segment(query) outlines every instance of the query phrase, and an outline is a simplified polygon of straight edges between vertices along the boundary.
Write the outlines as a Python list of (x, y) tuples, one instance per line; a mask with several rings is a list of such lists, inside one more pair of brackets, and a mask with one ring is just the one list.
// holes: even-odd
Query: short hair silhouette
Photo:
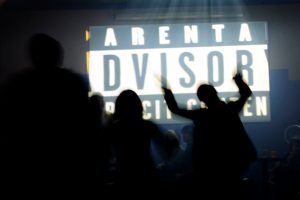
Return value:
[(219, 99), (219, 97), (218, 97), (216, 89), (215, 90), (214, 86), (207, 84), (202, 84), (198, 87), (197, 91), (197, 95), (200, 101), (203, 101), (204, 103), (209, 104), (209, 103)]
[(29, 53), (29, 57), (34, 67), (41, 67), (45, 68), (50, 67), (59, 67), (61, 66), (63, 62), (64, 52), (63, 48), (59, 42), (55, 39), (50, 36), (43, 33), (38, 33), (34, 35), (33, 35), (30, 40), (28, 46)]

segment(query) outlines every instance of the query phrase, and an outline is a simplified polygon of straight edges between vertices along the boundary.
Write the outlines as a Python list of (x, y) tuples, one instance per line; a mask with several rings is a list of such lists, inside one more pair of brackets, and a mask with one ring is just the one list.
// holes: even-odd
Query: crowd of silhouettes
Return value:
[[(244, 82), (239, 72), (233, 78), (239, 89), (240, 96), (237, 101), (225, 103), (219, 99), (217, 91), (212, 85), (206, 84), (200, 85), (197, 91), (197, 97), (206, 104), (206, 108), (200, 108), (196, 110), (187, 110), (179, 107), (172, 92), (166, 85), (164, 80), (162, 86), (163, 93), (169, 109), (174, 113), (192, 120), (193, 124), (182, 128), (182, 136), (174, 131), (169, 131), (163, 135), (161, 128), (153, 122), (143, 119), (143, 104), (137, 93), (130, 89), (122, 91), (115, 101), (115, 110), (113, 114), (108, 114), (105, 110), (105, 103), (102, 94), (95, 94), (89, 97), (89, 87), (81, 75), (63, 67), (63, 48), (57, 40), (48, 35), (40, 33), (35, 35), (29, 40), (28, 53), (32, 66), (15, 74), (1, 86), (0, 114), (1, 130), (1, 183), (12, 194), (31, 195), (41, 193), (41, 197), (63, 195), (70, 197), (92, 194), (102, 196), (106, 191), (130, 197), (141, 194), (145, 198), (162, 191), (176, 199), (179, 194), (206, 199), (243, 199), (239, 196), (240, 182), (243, 174), (251, 163), (256, 160), (256, 151), (244, 128), (238, 114), (252, 93), (248, 85)], [(161, 148), (162, 156), (162, 163), (156, 163), (152, 157), (152, 148), (154, 143)]]

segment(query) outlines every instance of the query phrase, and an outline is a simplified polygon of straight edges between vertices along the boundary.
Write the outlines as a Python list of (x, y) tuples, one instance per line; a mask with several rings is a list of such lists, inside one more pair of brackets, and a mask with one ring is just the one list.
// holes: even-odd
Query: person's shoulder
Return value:
[(142, 119), (141, 122), (142, 123), (147, 126), (158, 127), (158, 125), (154, 122), (150, 120), (148, 120)]
[(229, 109), (231, 111), (233, 111), (235, 108), (237, 104), (237, 102), (235, 101), (229, 101), (226, 103), (225, 104), (228, 110)]
[(202, 108), (193, 110), (190, 110), (190, 111), (193, 115), (195, 119), (200, 119), (210, 112), (210, 110), (206, 107)]
[(35, 70), (31, 68), (26, 68), (19, 71), (12, 73), (6, 80), (5, 79), (1, 85), (2, 88), (5, 89), (11, 89), (15, 87), (25, 86), (24, 85), (25, 83), (31, 81), (33, 81), (34, 77), (38, 76), (37, 75), (36, 70)]
[(87, 78), (83, 75), (70, 69), (62, 68), (57, 68), (54, 73), (57, 75), (55, 75), (58, 79), (59, 80), (65, 82), (69, 82), (70, 84), (74, 84), (74, 86), (76, 86), (80, 85), (86, 89), (87, 91), (89, 87), (89, 86)]
[(154, 122), (150, 120), (141, 119), (139, 123), (140, 128), (144, 129), (145, 131), (152, 132), (160, 132), (159, 126)]
[(38, 74), (37, 70), (33, 68), (25, 68), (12, 74), (9, 80), (12, 81), (17, 81), (29, 79)]
[(60, 75), (71, 77), (75, 79), (82, 79), (81, 75), (79, 73), (72, 71), (74, 70), (63, 68), (57, 68), (53, 69), (53, 72), (58, 74), (62, 74)]

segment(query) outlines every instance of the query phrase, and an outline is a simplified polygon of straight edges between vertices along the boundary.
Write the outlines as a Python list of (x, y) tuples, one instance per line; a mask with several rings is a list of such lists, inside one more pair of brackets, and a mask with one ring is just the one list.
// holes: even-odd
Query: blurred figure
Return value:
[[(216, 90), (212, 85), (204, 84), (200, 85), (197, 91), (198, 98), (206, 104), (207, 108), (201, 108), (197, 110), (188, 110), (179, 108), (171, 90), (167, 88), (165, 84), (162, 87), (168, 107), (172, 112), (186, 118), (193, 120), (195, 126), (194, 131), (193, 157), (194, 185), (200, 187), (200, 194), (196, 188), (195, 190), (201, 197), (215, 199), (223, 198), (238, 199), (237, 194), (242, 175), (245, 171), (250, 163), (256, 159), (256, 151), (245, 130), (239, 117), (239, 113), (252, 93), (249, 87), (242, 79), (241, 74), (236, 74), (233, 78), (239, 89), (240, 96), (238, 101), (226, 103), (220, 100)], [(166, 83), (164, 79), (162, 83)]]
[(118, 189), (131, 197), (134, 195), (141, 194), (147, 196), (156, 192), (159, 185), (159, 179), (155, 164), (152, 158), (151, 151), (151, 141), (162, 141), (162, 135), (158, 127), (153, 122), (143, 119), (143, 109), (141, 100), (135, 92), (131, 90), (124, 90), (117, 98), (115, 104), (114, 122), (111, 129), (112, 142), (115, 148), (117, 161), (116, 165), (117, 169), (117, 177), (116, 184)]
[(181, 129), (181, 133), (184, 145), (184, 149), (185, 165), (185, 169), (186, 171), (190, 171), (192, 168), (192, 158), (193, 150), (192, 152), (193, 146), (193, 129), (194, 129), (193, 125), (186, 125)]
[(173, 130), (168, 130), (164, 135), (164, 143), (166, 151), (166, 155), (164, 160), (160, 163), (158, 164), (158, 168), (160, 171), (161, 178), (163, 182), (163, 187), (173, 190), (174, 190), (174, 188), (178, 186), (178, 182), (177, 177), (182, 171), (183, 152), (183, 149), (180, 143), (179, 137), (178, 137), (177, 133)]
[(164, 134), (164, 141), (166, 152), (166, 160), (159, 164), (159, 167), (163, 169), (166, 168), (168, 168), (174, 165), (174, 162), (176, 162), (178, 156), (183, 150), (183, 149), (180, 143), (180, 140), (176, 132), (175, 131), (170, 129), (165, 133)]
[(89, 98), (90, 112), (92, 119), (94, 124), (96, 124), (100, 127), (105, 128), (112, 120), (112, 116), (109, 115), (105, 110), (105, 102), (102, 95), (99, 93), (95, 93)]
[(91, 144), (95, 140), (88, 129), (89, 125), (88, 112), (88, 88), (81, 76), (69, 70), (61, 68), (62, 66), (64, 53), (63, 48), (59, 42), (53, 38), (45, 34), (40, 33), (32, 36), (29, 42), (28, 49), (28, 55), (32, 63), (32, 67), (15, 74), (5, 85), (1, 95), (2, 99), (1, 108), (2, 113), (1, 122), (2, 134), (5, 134), (8, 142), (7, 150), (9, 155), (6, 164), (7, 175), (10, 185), (14, 191), (22, 190), (30, 194), (35, 194), (37, 190), (49, 194), (55, 195), (60, 192), (69, 196), (78, 194), (85, 188), (91, 188), (92, 180), (92, 174), (95, 174), (95, 167), (92, 155), (94, 151)]
[(99, 188), (103, 190), (107, 189), (108, 178), (109, 168), (110, 167), (109, 162), (112, 155), (111, 146), (109, 139), (108, 130), (109, 125), (112, 123), (112, 117), (107, 114), (105, 110), (105, 104), (103, 96), (99, 93), (94, 93), (89, 99), (89, 111), (91, 119), (91, 129), (93, 133), (97, 139), (95, 143), (96, 154), (97, 166), (97, 171), (96, 175), (97, 179), (97, 183), (99, 184)]
[(189, 125), (184, 125), (181, 130), (181, 133), (183, 141), (183, 150), (182, 157), (183, 157), (181, 165), (182, 166), (180, 174), (177, 175), (179, 183), (180, 183), (182, 190), (186, 190), (186, 191), (190, 190), (192, 186), (193, 168), (193, 134), (194, 126), (191, 124), (187, 124)]
[(278, 163), (276, 167), (272, 170), (271, 177), (270, 181), (274, 187), (276, 195), (276, 200), (300, 200), (300, 125), (292, 125), (287, 128), (285, 132), (285, 139), (289, 145), (289, 149), (286, 156), (284, 160)]

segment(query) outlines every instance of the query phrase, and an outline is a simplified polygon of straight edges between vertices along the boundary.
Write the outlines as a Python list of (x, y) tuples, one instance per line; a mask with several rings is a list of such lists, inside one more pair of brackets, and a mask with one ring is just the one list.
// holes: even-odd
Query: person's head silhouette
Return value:
[(46, 68), (61, 67), (62, 65), (64, 54), (63, 48), (59, 42), (53, 38), (48, 35), (42, 33), (38, 33), (34, 35), (33, 35), (30, 40), (28, 45), (29, 57), (34, 67), (39, 68)]
[(104, 110), (105, 104), (103, 96), (99, 93), (95, 93), (97, 94), (93, 94), (90, 98), (90, 103), (93, 108), (98, 108)]
[(141, 119), (143, 114), (143, 108), (142, 103), (139, 97), (134, 91), (130, 90), (123, 90), (125, 91), (121, 92), (119, 96), (117, 97), (115, 105), (115, 113), (114, 115), (116, 119)]
[(207, 84), (203, 84), (199, 86), (197, 90), (197, 95), (200, 101), (203, 101), (208, 107), (216, 102), (218, 102), (220, 100), (217, 94), (217, 92), (215, 88), (211, 85)]

